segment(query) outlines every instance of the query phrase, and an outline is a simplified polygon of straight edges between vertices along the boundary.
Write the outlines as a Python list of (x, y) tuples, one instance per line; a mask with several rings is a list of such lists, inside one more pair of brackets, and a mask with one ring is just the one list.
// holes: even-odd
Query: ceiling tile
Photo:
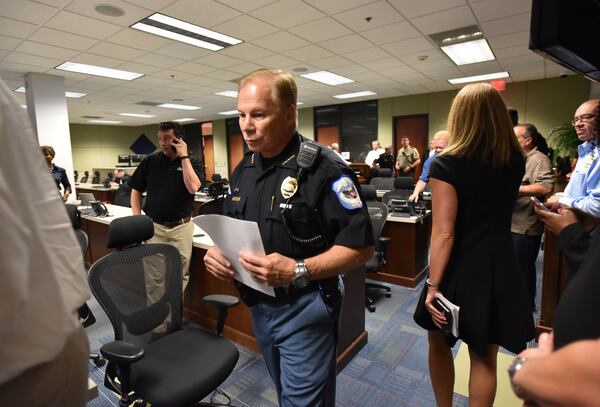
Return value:
[(234, 79), (236, 79), (240, 77), (239, 73), (222, 69), (220, 70), (209, 72), (204, 74), (204, 76), (215, 79), (228, 81)]
[(170, 68), (181, 64), (185, 62), (184, 60), (172, 57), (162, 57), (162, 56), (149, 53), (138, 58), (133, 62), (154, 66), (165, 68)]
[(95, 65), (112, 68), (115, 68), (124, 62), (121, 60), (103, 56), (83, 53), (72, 59), (71, 61), (86, 64)]
[[(354, 31), (359, 32), (367, 30), (397, 22), (403, 21), (403, 17), (392, 7), (385, 1), (377, 1), (379, 2), (373, 3), (337, 14), (332, 17), (348, 27), (351, 27)], [(366, 20), (367, 16), (371, 18), (369, 21)]]
[(489, 21), (481, 23), (481, 27), (484, 33), (487, 37), (513, 33), (518, 31), (529, 30), (530, 28), (531, 13), (525, 13), (518, 15)]
[(5, 62), (18, 63), (41, 67), (48, 69), (50, 69), (62, 63), (62, 61), (58, 59), (48, 58), (39, 56), (31, 55), (19, 52), (13, 51), (8, 54), (4, 59)]
[(244, 1), (236, 0), (218, 0), (219, 2), (229, 6), (232, 8), (236, 9), (245, 13), (255, 10), (264, 6), (268, 4), (276, 2), (276, 0), (242, 0)]
[(344, 57), (352, 61), (359, 63), (371, 61), (379, 59), (388, 58), (390, 57), (390, 54), (380, 49), (381, 48), (372, 47), (366, 49), (355, 51), (349, 53), (345, 53)]
[(4, 36), (0, 36), (0, 49), (8, 50), (12, 50), (18, 46), (22, 41), (21, 39), (13, 38)]
[(392, 24), (361, 32), (361, 35), (376, 44), (379, 45), (411, 38), (419, 37), (422, 35), (408, 22), (405, 21)]
[(300, 48), (287, 52), (286, 55), (294, 58), (299, 61), (310, 61), (327, 57), (332, 55), (332, 53), (322, 48), (315, 45), (311, 45), (304, 47)]
[(121, 0), (102, 0), (101, 5), (117, 7), (125, 13), (121, 16), (106, 16), (96, 11), (95, 8), (99, 4), (94, 1), (84, 0), (72, 0), (65, 9), (66, 10), (85, 16), (104, 21), (112, 24), (116, 24), (122, 27), (128, 27), (133, 24), (150, 15), (153, 14), (153, 10), (146, 8), (137, 6)]
[(117, 44), (147, 51), (155, 51), (161, 48), (174, 43), (172, 40), (171, 40), (154, 35), (136, 30), (130, 29), (125, 29), (108, 38), (106, 41)]
[(47, 68), (39, 66), (25, 64), (23, 63), (15, 63), (4, 60), (0, 62), (0, 70), (4, 70), (24, 74), (28, 72), (33, 72), (44, 73), (49, 71)]
[(429, 51), (435, 49), (433, 45), (424, 37), (419, 37), (421, 38), (417, 38), (394, 42), (389, 44), (382, 45), (381, 47), (393, 55), (400, 55), (407, 54), (416, 53), (420, 51)]
[(117, 69), (125, 70), (133, 72), (142, 73), (148, 75), (154, 74), (161, 71), (162, 69), (161, 67), (151, 66), (152, 65), (141, 64), (133, 62), (127, 62), (118, 66), (117, 65)]
[(242, 43), (225, 49), (219, 52), (242, 60), (253, 62), (251, 61), (257, 61), (261, 58), (273, 54), (273, 52), (249, 43)]
[(410, 0), (388, 0), (393, 7), (395, 8), (407, 19), (434, 13), (456, 7), (466, 5), (466, 0), (422, 0), (418, 1)]
[(377, 0), (329, 0), (325, 1), (321, 0), (303, 0), (307, 3), (310, 4), (314, 7), (328, 14), (334, 14), (359, 7), (367, 4), (375, 2)]
[(250, 41), (278, 31), (279, 29), (272, 25), (247, 15), (242, 15), (221, 24), (212, 27), (213, 30), (224, 34), (229, 35), (244, 41)]
[(299, 36), (300, 37), (315, 43), (351, 34), (353, 32), (331, 18), (327, 17), (298, 26), (289, 29), (289, 31)]
[(72, 0), (36, 0), (37, 3), (41, 3), (58, 8), (62, 8), (70, 2)]
[(198, 75), (202, 75), (215, 70), (215, 68), (204, 65), (198, 63), (190, 62), (186, 62), (184, 63), (173, 67), (174, 70), (179, 71), (185, 72)]
[(69, 32), (75, 34), (100, 39), (105, 39), (117, 33), (122, 29), (120, 26), (108, 23), (102, 21), (66, 11), (61, 11), (46, 23), (47, 27)]
[(492, 20), (518, 14), (527, 13), (531, 11), (531, 0), (506, 0), (502, 1), (490, 0), (480, 1), (482, 2), (473, 3), (471, 7), (480, 22)]
[(295, 60), (284, 55), (272, 55), (267, 57), (261, 58), (259, 62), (264, 66), (267, 67), (280, 69), (286, 66), (291, 65), (295, 65), (299, 62)]
[(361, 36), (357, 34), (353, 34), (348, 36), (338, 38), (320, 43), (319, 45), (335, 53), (341, 54), (371, 47), (373, 47), (372, 43)]
[(228, 67), (228, 70), (239, 73), (241, 75), (240, 76), (254, 71), (263, 67), (263, 65), (247, 62), (241, 64), (233, 66)]
[(524, 47), (528, 47), (529, 41), (529, 30), (521, 31), (509, 34), (502, 35), (490, 37), (488, 37), (488, 41), (492, 50), (494, 50), (518, 46)]
[(363, 61), (361, 64), (371, 70), (376, 71), (392, 68), (404, 66), (406, 65), (394, 57), (388, 57), (383, 59)]
[(505, 48), (496, 49), (493, 51), (495, 56), (501, 61), (502, 59), (507, 57), (524, 56), (528, 56), (534, 52), (526, 47), (520, 46), (515, 47)]
[[(172, 57), (184, 60), (192, 60), (204, 57), (212, 54), (215, 52), (206, 49), (190, 45), (183, 43), (173, 41), (170, 44), (155, 51), (158, 54), (170, 57)], [(160, 58), (160, 56), (156, 56)]]
[(305, 46), (310, 44), (308, 42), (294, 35), (284, 31), (282, 31), (251, 41), (255, 44), (264, 48), (277, 52), (282, 52), (298, 48)]
[(231, 66), (236, 65), (242, 62), (241, 60), (222, 54), (213, 52), (209, 55), (201, 57), (196, 62), (211, 66), (218, 68), (225, 68)]
[(178, 0), (125, 0), (129, 3), (132, 3), (149, 9), (159, 11), (170, 4), (171, 4)]
[(45, 57), (49, 58), (58, 59), (65, 61), (70, 59), (76, 56), (80, 52), (76, 51), (67, 49), (39, 43), (30, 41), (23, 41), (15, 50), (23, 53)]
[(251, 15), (261, 20), (275, 25), (278, 27), (285, 29), (302, 24), (316, 20), (325, 16), (324, 14), (313, 7), (299, 0), (280, 0), (261, 8), (250, 12)]
[(203, 27), (210, 28), (240, 15), (240, 12), (232, 8), (212, 0), (180, 0), (164, 8), (161, 12), (169, 16), (180, 19), (187, 22), (199, 25)]
[(316, 60), (310, 63), (320, 69), (326, 69), (326, 70), (349, 65), (353, 62), (349, 60), (340, 56), (335, 55), (333, 56)]
[(17, 1), (3, 1), (0, 10), (0, 16), (14, 19), (34, 24), (42, 24), (51, 16), (58, 12), (58, 8), (53, 7), (27, 0), (21, 0)]
[(416, 18), (411, 18), (411, 23), (425, 34), (432, 34), (477, 24), (477, 21), (468, 6), (463, 6), (439, 12)]
[(29, 40), (75, 50), (83, 51), (98, 43), (98, 40), (83, 36), (69, 33), (44, 27), (40, 27), (34, 34), (29, 37)]
[(487, 61), (485, 62), (470, 64), (457, 67), (461, 71), (467, 76), (477, 75), (482, 74), (498, 72), (504, 70), (497, 61)]
[(88, 53), (117, 58), (125, 60), (135, 59), (141, 56), (146, 54), (146, 51), (143, 51), (129, 47), (122, 46), (106, 42), (102, 42), (94, 46), (87, 50)]
[(521, 65), (535, 63), (540, 63), (544, 61), (544, 58), (532, 52), (531, 54), (512, 57), (507, 57), (503, 58), (501, 62), (504, 67), (507, 68), (516, 66)]
[(23, 22), (14, 20), (8, 18), (0, 17), (0, 35), (4, 35), (12, 37), (21, 38), (27, 38), (36, 30), (37, 26), (33, 24)]

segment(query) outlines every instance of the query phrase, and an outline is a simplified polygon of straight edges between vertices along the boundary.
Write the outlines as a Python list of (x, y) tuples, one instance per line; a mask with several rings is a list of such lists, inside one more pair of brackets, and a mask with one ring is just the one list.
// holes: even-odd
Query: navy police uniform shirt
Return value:
[[(230, 191), (224, 203), (224, 215), (232, 217), (257, 222), (266, 254), (277, 252), (293, 259), (305, 259), (324, 252), (334, 245), (350, 247), (362, 247), (374, 245), (373, 235), (366, 205), (362, 200), (355, 175), (340, 158), (327, 148), (322, 147), (318, 158), (312, 168), (305, 171), (298, 183), (297, 191), (288, 201), (284, 196), (285, 190), (290, 184), (288, 177), (297, 178), (298, 167), (296, 159), (303, 137), (296, 133), (282, 153), (273, 158), (265, 159), (258, 153), (248, 152), (235, 170), (230, 181)], [(290, 236), (283, 222), (281, 213), (287, 204), (287, 224), (297, 238), (308, 240), (320, 234), (324, 238), (307, 245), (295, 242)]]
[[(148, 191), (143, 209), (146, 214), (155, 221), (163, 222), (180, 220), (192, 214), (194, 207), (194, 193), (190, 194), (185, 185), (183, 175), (182, 161), (179, 157), (173, 160), (161, 151), (149, 155), (143, 159), (128, 182), (129, 187), (141, 192)], [(199, 177), (202, 170), (198, 160), (190, 157), (191, 163), (194, 170)]]

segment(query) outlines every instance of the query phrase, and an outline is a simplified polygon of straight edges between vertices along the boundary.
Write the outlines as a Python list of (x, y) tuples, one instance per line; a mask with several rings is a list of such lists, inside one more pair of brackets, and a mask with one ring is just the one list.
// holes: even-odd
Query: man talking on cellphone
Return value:
[[(161, 122), (157, 134), (160, 150), (145, 157), (136, 169), (127, 184), (132, 188), (130, 203), (134, 215), (140, 215), (142, 210), (154, 221), (154, 235), (147, 243), (166, 243), (175, 246), (181, 254), (183, 270), (183, 288), (184, 292), (189, 280), (189, 269), (191, 257), (194, 226), (190, 221), (194, 207), (194, 196), (201, 186), (204, 170), (199, 161), (188, 156), (188, 147), (183, 138), (183, 127), (177, 122)], [(146, 273), (149, 301), (153, 302), (160, 298), (164, 289), (164, 277), (155, 274), (150, 270)], [(142, 208), (142, 195), (146, 191), (146, 200)]]

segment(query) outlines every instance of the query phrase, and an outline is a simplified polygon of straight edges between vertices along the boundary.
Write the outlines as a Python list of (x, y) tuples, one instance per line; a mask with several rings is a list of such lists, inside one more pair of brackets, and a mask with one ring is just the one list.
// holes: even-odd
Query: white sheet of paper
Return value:
[(275, 297), (274, 287), (255, 281), (251, 276), (242, 266), (238, 261), (240, 252), (244, 251), (259, 255), (264, 255), (265, 253), (257, 223), (232, 218), (221, 215), (211, 214), (209, 215), (201, 215), (192, 219), (194, 223), (207, 233), (221, 253), (230, 261), (235, 272), (234, 278), (247, 286), (271, 296)]

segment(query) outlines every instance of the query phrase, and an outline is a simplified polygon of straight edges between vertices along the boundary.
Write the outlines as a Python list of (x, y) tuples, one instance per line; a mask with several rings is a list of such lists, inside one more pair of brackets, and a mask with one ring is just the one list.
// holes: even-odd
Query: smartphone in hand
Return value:
[(452, 314), (448, 308), (437, 298), (434, 298), (433, 304), (437, 310), (443, 314), (446, 319), (446, 323), (441, 327), (444, 334), (448, 335), (452, 335), (451, 327), (452, 329), (453, 318)]
[[(177, 151), (175, 147), (176, 146), (171, 145), (171, 149), (173, 153), (177, 153)], [(177, 139), (181, 139), (181, 137), (174, 137)]]
[(533, 196), (529, 198), (535, 207), (536, 206), (539, 209), (549, 211), (550, 209), (543, 204), (537, 197)]

